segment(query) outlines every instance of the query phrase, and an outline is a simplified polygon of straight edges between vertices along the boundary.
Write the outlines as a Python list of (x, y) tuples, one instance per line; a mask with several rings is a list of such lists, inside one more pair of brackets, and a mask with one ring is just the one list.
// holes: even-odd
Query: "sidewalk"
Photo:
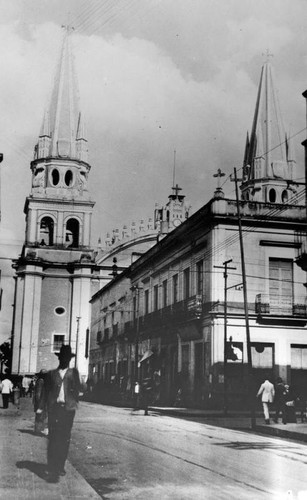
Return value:
[(8, 410), (0, 408), (0, 437), (1, 443), (0, 466), (0, 499), (11, 500), (60, 500), (97, 499), (101, 498), (69, 462), (66, 462), (66, 477), (61, 477), (59, 483), (53, 484), (46, 482), (45, 474), (47, 438), (43, 436), (38, 436), (33, 433), (34, 416), (31, 398), (20, 398), (20, 411), (10, 403)]
[[(230, 411), (226, 417), (222, 411), (171, 407), (149, 407), (149, 411), (176, 417), (187, 418), (191, 418), (199, 420), (204, 420), (204, 423), (234, 429), (251, 430), (251, 421), (250, 414), (246, 412), (234, 412)], [(284, 438), (307, 442), (307, 422), (302, 423), (300, 417), (297, 416), (297, 423), (282, 424), (280, 419), (278, 424), (275, 423), (271, 417), (270, 425), (265, 424), (263, 416), (261, 413), (256, 413), (256, 426), (254, 432), (276, 436)]]

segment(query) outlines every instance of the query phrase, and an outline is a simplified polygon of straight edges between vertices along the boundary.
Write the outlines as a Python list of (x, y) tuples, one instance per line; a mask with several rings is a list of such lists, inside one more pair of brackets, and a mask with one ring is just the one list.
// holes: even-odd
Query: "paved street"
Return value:
[(142, 412), (132, 412), (128, 409), (103, 406), (89, 403), (82, 403), (75, 423), (72, 446), (70, 455), (72, 463), (86, 480), (90, 483), (103, 498), (113, 499), (260, 499), (307, 498), (307, 482), (306, 475), (307, 453), (306, 445), (272, 437), (266, 437), (240, 431), (221, 428), (211, 425), (154, 414), (144, 417)]
[[(47, 439), (33, 434), (34, 416), (30, 398), (22, 398), (20, 410), (12, 406), (7, 410), (0, 408), (0, 431), (1, 443), (0, 466), (0, 498), (7, 500), (72, 500), (88, 498), (153, 500), (158, 499), (216, 499), (240, 499), (307, 500), (307, 481), (306, 477), (307, 449), (305, 444), (275, 437), (240, 431), (238, 426), (246, 425), (248, 418), (230, 418), (227, 422), (237, 428), (229, 429), (216, 426), (227, 424), (225, 419), (217, 417), (215, 426), (212, 417), (197, 420), (177, 418), (152, 412), (145, 418), (143, 411), (133, 412), (129, 409), (104, 406), (92, 403), (81, 402), (73, 430), (69, 459), (66, 467), (67, 475), (57, 484), (48, 484), (44, 474)], [(296, 424), (301, 430), (307, 424)]]

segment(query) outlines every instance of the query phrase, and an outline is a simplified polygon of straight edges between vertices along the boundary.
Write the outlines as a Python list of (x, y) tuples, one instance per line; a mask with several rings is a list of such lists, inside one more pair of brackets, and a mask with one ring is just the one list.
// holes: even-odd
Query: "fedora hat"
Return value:
[(72, 354), (71, 346), (69, 345), (64, 345), (64, 343), (61, 347), (60, 352), (55, 355), (59, 358), (71, 358), (76, 356), (73, 352)]

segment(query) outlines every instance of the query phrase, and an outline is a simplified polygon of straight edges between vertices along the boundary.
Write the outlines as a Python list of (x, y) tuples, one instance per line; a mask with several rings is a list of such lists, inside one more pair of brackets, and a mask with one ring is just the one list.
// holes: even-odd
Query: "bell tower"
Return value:
[(291, 139), (285, 131), (280, 109), (277, 91), (276, 92), (273, 70), (269, 59), (271, 55), (267, 53), (267, 59), (262, 68), (251, 135), (247, 134), (246, 146), (243, 164), (243, 181), (241, 185), (242, 200), (283, 204), (288, 202), (293, 193), (289, 188), (288, 181), (293, 181), (293, 172), (295, 164), (292, 147)]
[(32, 182), (31, 191), (25, 202), (26, 230), (25, 241), (20, 258), (13, 263), (16, 271), (16, 297), (13, 339), (13, 373), (32, 374), (43, 368), (55, 367), (56, 361), (55, 355), (59, 350), (62, 343), (70, 343), (76, 354), (76, 363), (81, 374), (86, 378), (87, 372), (87, 339), (89, 323), (89, 301), (91, 297), (92, 274), (94, 267), (94, 254), (90, 244), (91, 230), (91, 221), (94, 204), (90, 197), (87, 184), (90, 169), (85, 129), (79, 106), (78, 92), (71, 48), (71, 29), (65, 26), (65, 33), (49, 105), (45, 112), (37, 144), (34, 149), (34, 158), (31, 164)]

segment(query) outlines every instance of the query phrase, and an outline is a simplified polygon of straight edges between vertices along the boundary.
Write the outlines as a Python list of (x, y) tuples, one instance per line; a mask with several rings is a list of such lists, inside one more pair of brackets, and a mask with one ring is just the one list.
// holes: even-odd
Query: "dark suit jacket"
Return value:
[(45, 377), (44, 392), (44, 404), (48, 411), (52, 411), (52, 408), (56, 405), (62, 383), (64, 383), (65, 407), (66, 410), (77, 410), (79, 395), (81, 388), (80, 378), (78, 370), (75, 368), (68, 368), (63, 379), (63, 381), (60, 375), (58, 369), (48, 371)]

